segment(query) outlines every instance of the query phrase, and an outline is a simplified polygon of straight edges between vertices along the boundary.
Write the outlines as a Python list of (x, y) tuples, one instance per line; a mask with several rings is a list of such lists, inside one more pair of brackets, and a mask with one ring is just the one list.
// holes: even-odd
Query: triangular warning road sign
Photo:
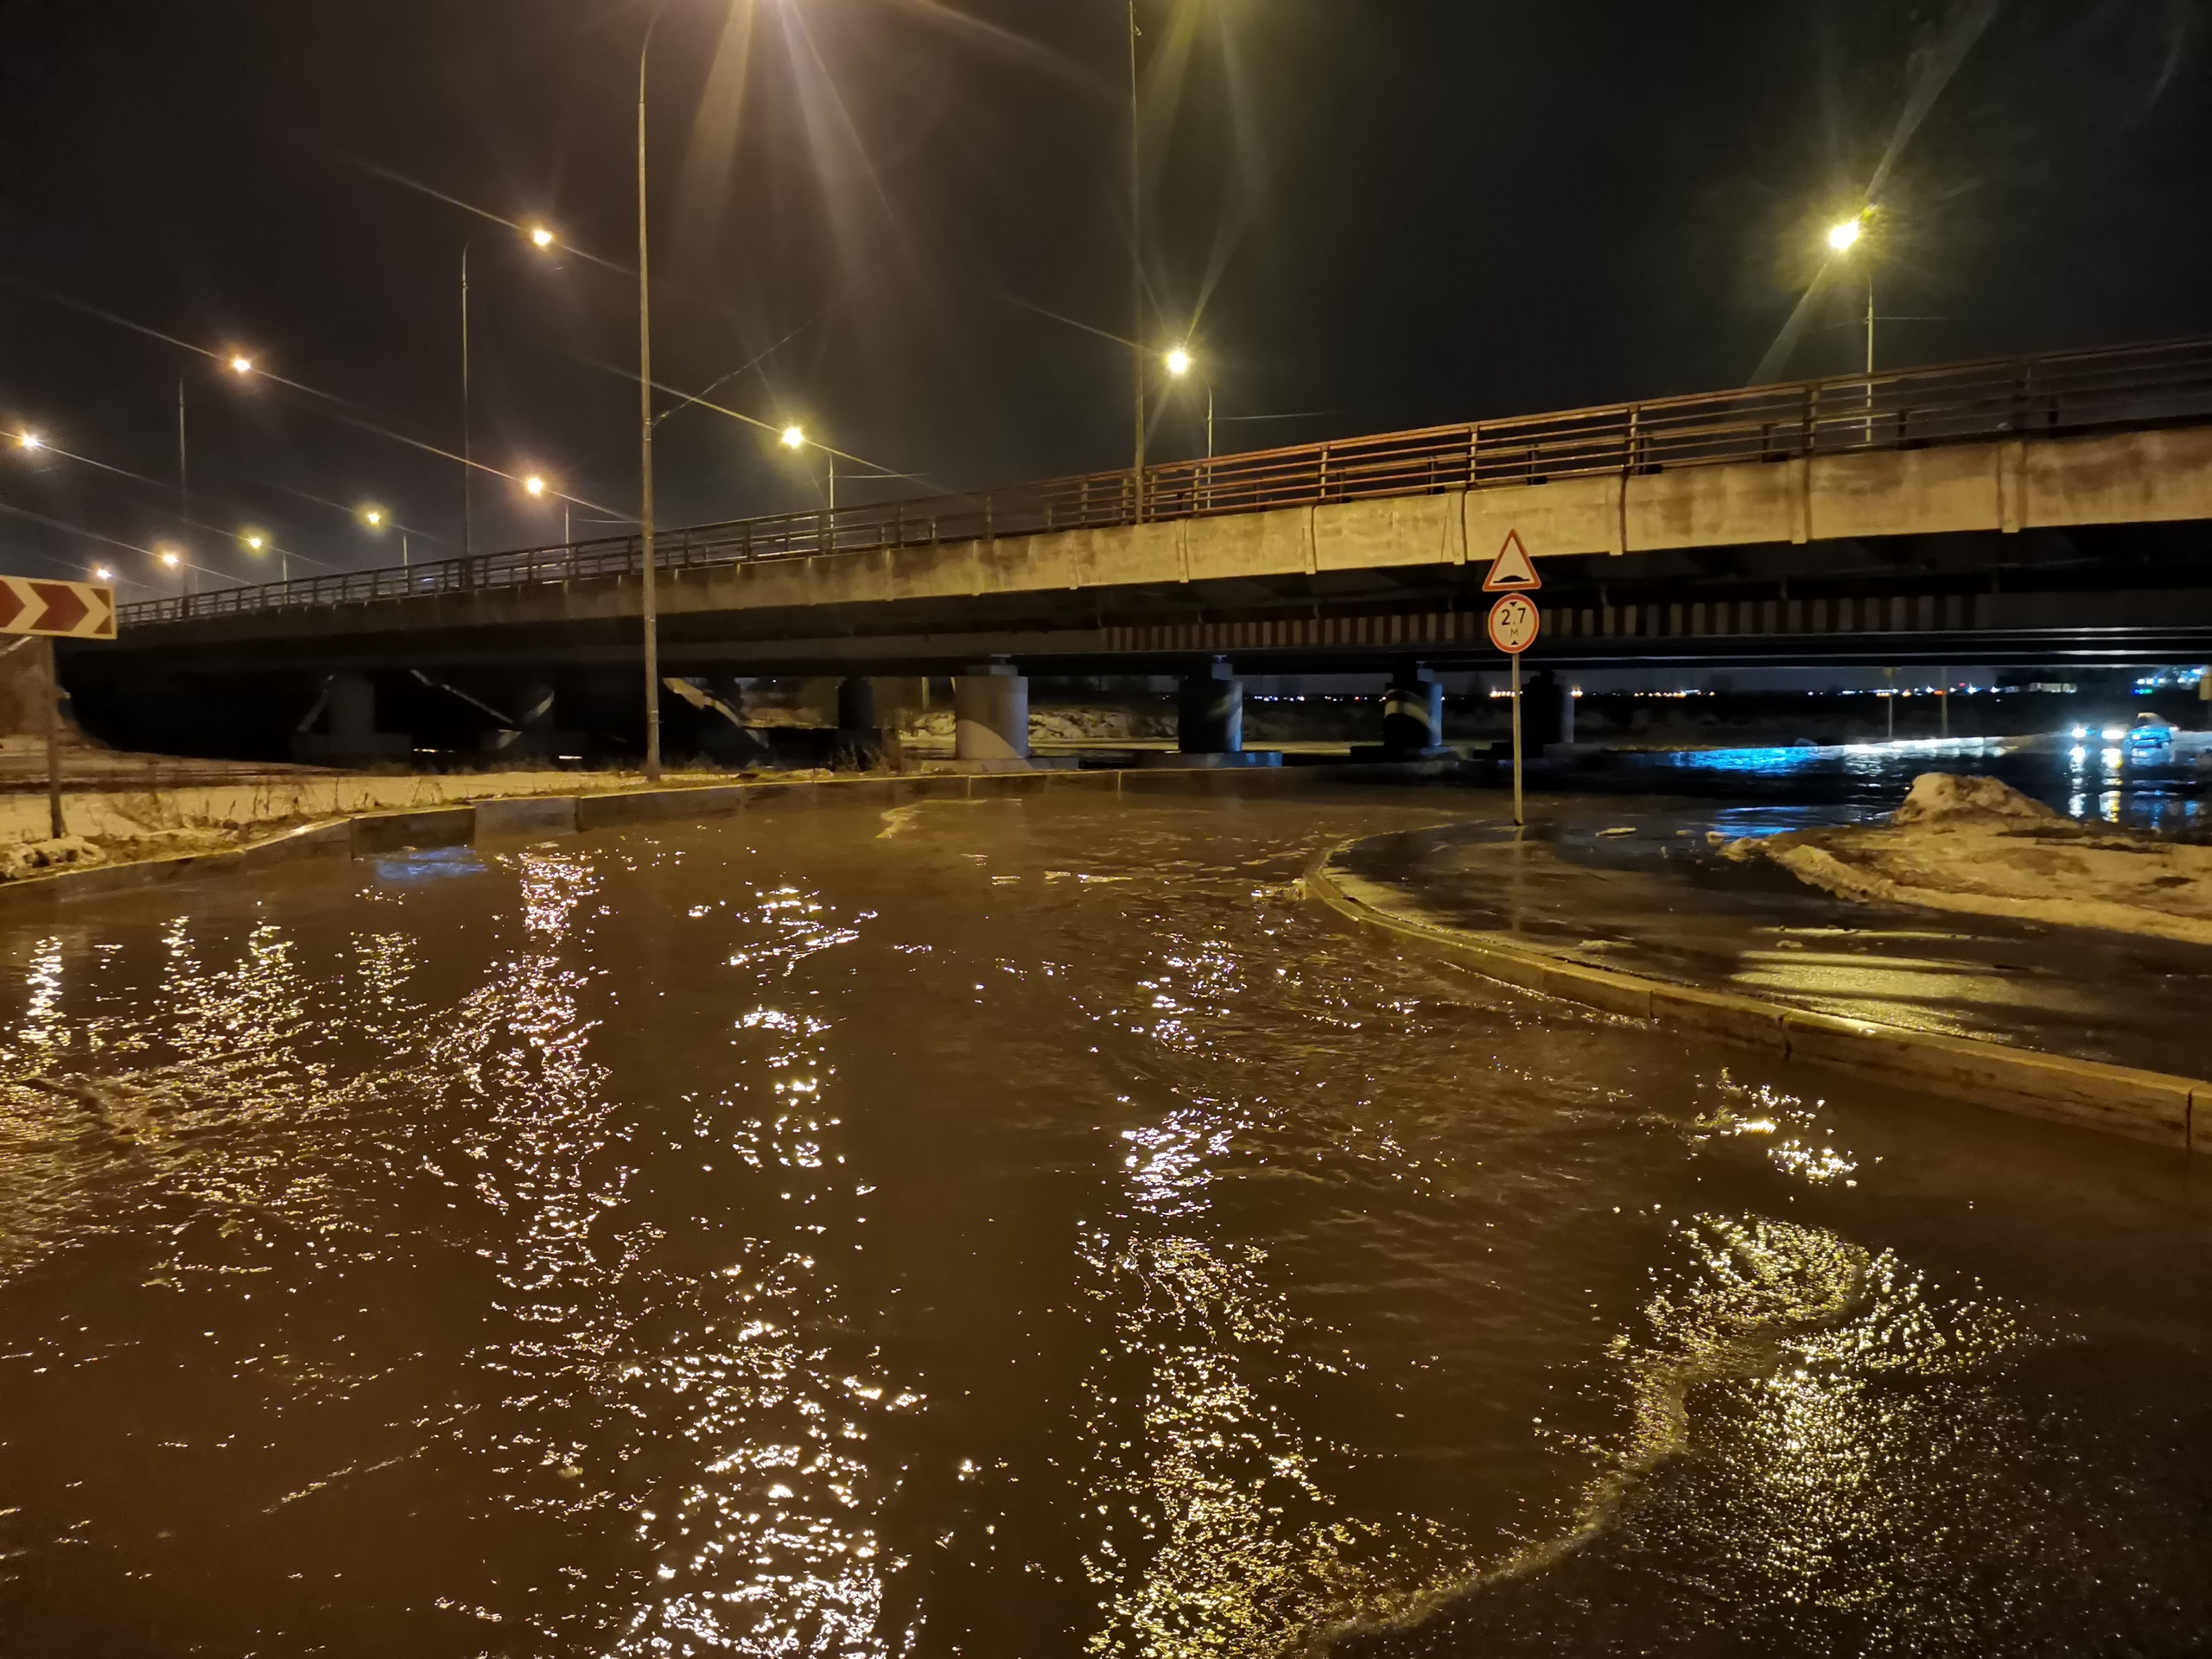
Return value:
[(1510, 531), (1483, 584), (1483, 591), (1501, 592), (1536, 589), (1541, 587), (1541, 581), (1516, 530)]

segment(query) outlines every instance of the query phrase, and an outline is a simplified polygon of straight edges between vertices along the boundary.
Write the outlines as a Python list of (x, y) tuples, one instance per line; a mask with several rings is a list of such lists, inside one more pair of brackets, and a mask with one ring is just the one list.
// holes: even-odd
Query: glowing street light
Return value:
[[(1196, 365), (1196, 360), (1188, 347), (1179, 346), (1166, 353), (1163, 361), (1166, 372), (1173, 379), (1186, 378)], [(1206, 397), (1205, 426), (1207, 459), (1211, 460), (1214, 454), (1214, 397), (1212, 383), (1209, 375), (1205, 381)]]
[(109, 568), (103, 565), (94, 567), (92, 573), (94, 580), (104, 582), (114, 581), (114, 572)]
[[(1836, 222), (1827, 232), (1826, 239), (1831, 252), (1838, 256), (1849, 254), (1860, 245), (1874, 209), (1870, 206), (1848, 219)], [(1870, 377), (1874, 372), (1875, 308), (1872, 259), (1866, 259), (1867, 297), (1865, 326), (1865, 371)], [(1870, 411), (1868, 435), (1872, 436), (1872, 419)], [(1871, 404), (1872, 391), (1870, 383), (1868, 395)]]
[[(257, 556), (272, 550), (272, 542), (268, 533), (257, 528), (249, 528), (240, 532), (239, 540), (249, 551)], [(280, 567), (279, 580), (289, 583), (289, 551), (279, 545), (274, 545), (274, 550), (277, 553)]]
[[(474, 485), (473, 410), (471, 390), (471, 318), (469, 257), (474, 243), (484, 231), (464, 238), (460, 260), (461, 356), (462, 497), (462, 556), (473, 553), (473, 488)], [(529, 226), (523, 232), (530, 244), (541, 253), (552, 250), (558, 239), (550, 227), (540, 222)]]
[(802, 426), (795, 423), (787, 426), (782, 430), (779, 439), (784, 447), (795, 452), (810, 445), (822, 449), (827, 462), (827, 505), (831, 513), (836, 510), (836, 451), (810, 439)]
[(520, 479), (521, 489), (534, 500), (543, 501), (550, 496), (560, 500), (563, 511), (563, 546), (572, 545), (571, 524), (574, 499), (556, 487), (542, 474), (531, 474)]
[(241, 377), (251, 375), (256, 367), (253, 359), (242, 353), (235, 353), (228, 359), (226, 366), (233, 372)]
[[(359, 520), (371, 534), (381, 537), (388, 527), (399, 528), (390, 512), (379, 505), (366, 502), (357, 510)], [(399, 537), (401, 568), (404, 570), (410, 566), (409, 536), (403, 527)]]
[(188, 603), (193, 589), (193, 569), (185, 560), (182, 553), (174, 545), (162, 544), (152, 550), (162, 568), (178, 574), (181, 591)]
[(18, 433), (16, 441), (19, 448), (31, 451), (36, 451), (44, 448), (44, 440), (35, 433), (27, 430)]

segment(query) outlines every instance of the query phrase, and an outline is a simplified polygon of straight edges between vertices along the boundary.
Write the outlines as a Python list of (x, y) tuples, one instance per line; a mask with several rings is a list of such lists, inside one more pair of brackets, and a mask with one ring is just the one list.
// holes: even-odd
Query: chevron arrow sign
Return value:
[(113, 587), (103, 584), (16, 576), (0, 576), (0, 634), (35, 635), (78, 639), (112, 639), (117, 636)]

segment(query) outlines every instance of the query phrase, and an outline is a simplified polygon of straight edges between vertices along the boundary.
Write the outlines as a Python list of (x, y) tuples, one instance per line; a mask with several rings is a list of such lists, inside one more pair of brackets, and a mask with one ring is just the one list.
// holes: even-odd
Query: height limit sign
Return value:
[(1525, 824), (1523, 804), (1523, 765), (1519, 656), (1535, 643), (1540, 632), (1540, 613), (1530, 594), (1541, 588), (1541, 581), (1516, 531), (1510, 531), (1484, 581), (1484, 590), (1500, 594), (1488, 616), (1488, 636), (1495, 647), (1510, 657), (1511, 664), (1511, 715), (1514, 819), (1516, 829)]
[(1499, 651), (1516, 657), (1535, 643), (1539, 634), (1540, 613), (1533, 601), (1522, 594), (1509, 594), (1497, 600), (1488, 616), (1488, 632), (1491, 641)]

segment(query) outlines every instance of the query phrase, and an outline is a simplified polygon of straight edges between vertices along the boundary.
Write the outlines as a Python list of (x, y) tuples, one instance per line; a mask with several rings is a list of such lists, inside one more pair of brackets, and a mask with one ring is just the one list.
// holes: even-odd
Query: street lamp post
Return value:
[(1870, 205), (1851, 218), (1837, 222), (1828, 229), (1826, 240), (1834, 256), (1848, 257), (1857, 251), (1865, 266), (1866, 299), (1865, 318), (1865, 401), (1866, 409), (1863, 440), (1872, 444), (1874, 427), (1874, 386), (1876, 315), (1873, 262), (1863, 248), (1866, 230), (1874, 210)]
[[(827, 503), (830, 512), (834, 514), (836, 509), (836, 451), (823, 444), (816, 443), (812, 446), (822, 450), (827, 461)], [(787, 448), (796, 452), (807, 446), (810, 442), (801, 426), (794, 424), (785, 427), (780, 435), (780, 442)]]
[(523, 478), (522, 486), (525, 493), (535, 499), (543, 499), (550, 492), (561, 501), (563, 513), (563, 546), (570, 545), (571, 514), (574, 499), (562, 492), (553, 489), (543, 474), (531, 474)]
[[(380, 505), (367, 503), (358, 511), (360, 521), (372, 535), (381, 536), (386, 528), (393, 523), (391, 514)], [(406, 537), (403, 531), (401, 537), (402, 556), (402, 569), (405, 569), (407, 564)]]
[[(1832, 225), (1826, 237), (1830, 249), (1839, 256), (1848, 255), (1861, 244), (1871, 207), (1853, 217)], [(1865, 372), (1871, 376), (1875, 366), (1875, 306), (1872, 262), (1866, 259), (1866, 305), (1865, 321)]]
[(462, 556), (466, 559), (473, 550), (473, 437), (471, 416), (468, 254), (475, 238), (473, 235), (464, 240), (461, 258), (460, 302), (461, 315), (461, 409), (463, 422)]
[[(270, 545), (270, 538), (265, 532), (257, 530), (250, 530), (241, 534), (240, 541), (250, 551), (257, 556), (268, 550)], [(289, 552), (280, 545), (276, 547), (280, 566), (280, 582), (289, 586)]]
[(645, 772), (647, 781), (659, 781), (662, 772), (658, 632), (650, 292), (647, 113), (647, 74), (652, 35), (664, 11), (658, 7), (645, 33), (639, 61), (637, 113), (637, 165), (639, 350), (641, 603), (646, 745)]
[[(1177, 346), (1166, 353), (1163, 362), (1171, 378), (1179, 379), (1186, 377), (1195, 365), (1195, 359), (1186, 347)], [(1205, 455), (1210, 461), (1215, 456), (1214, 387), (1210, 374), (1205, 378)]]
[[(473, 431), (471, 383), (469, 253), (481, 230), (464, 239), (460, 264), (461, 409), (463, 422), (463, 518), (462, 554), (465, 558), (473, 551)], [(527, 235), (533, 247), (543, 252), (551, 249), (556, 240), (553, 232), (543, 224), (530, 228)]]
[(1144, 516), (1144, 474), (1147, 449), (1144, 291), (1141, 245), (1141, 141), (1140, 115), (1137, 22), (1135, 0), (1127, 0), (1130, 140), (1129, 165), (1132, 315), (1131, 353), (1132, 357), (1135, 456), (1132, 480), (1133, 518), (1141, 523)]
[(177, 429), (180, 528), (188, 534), (190, 528), (190, 502), (187, 443), (186, 380), (181, 373), (177, 387)]

